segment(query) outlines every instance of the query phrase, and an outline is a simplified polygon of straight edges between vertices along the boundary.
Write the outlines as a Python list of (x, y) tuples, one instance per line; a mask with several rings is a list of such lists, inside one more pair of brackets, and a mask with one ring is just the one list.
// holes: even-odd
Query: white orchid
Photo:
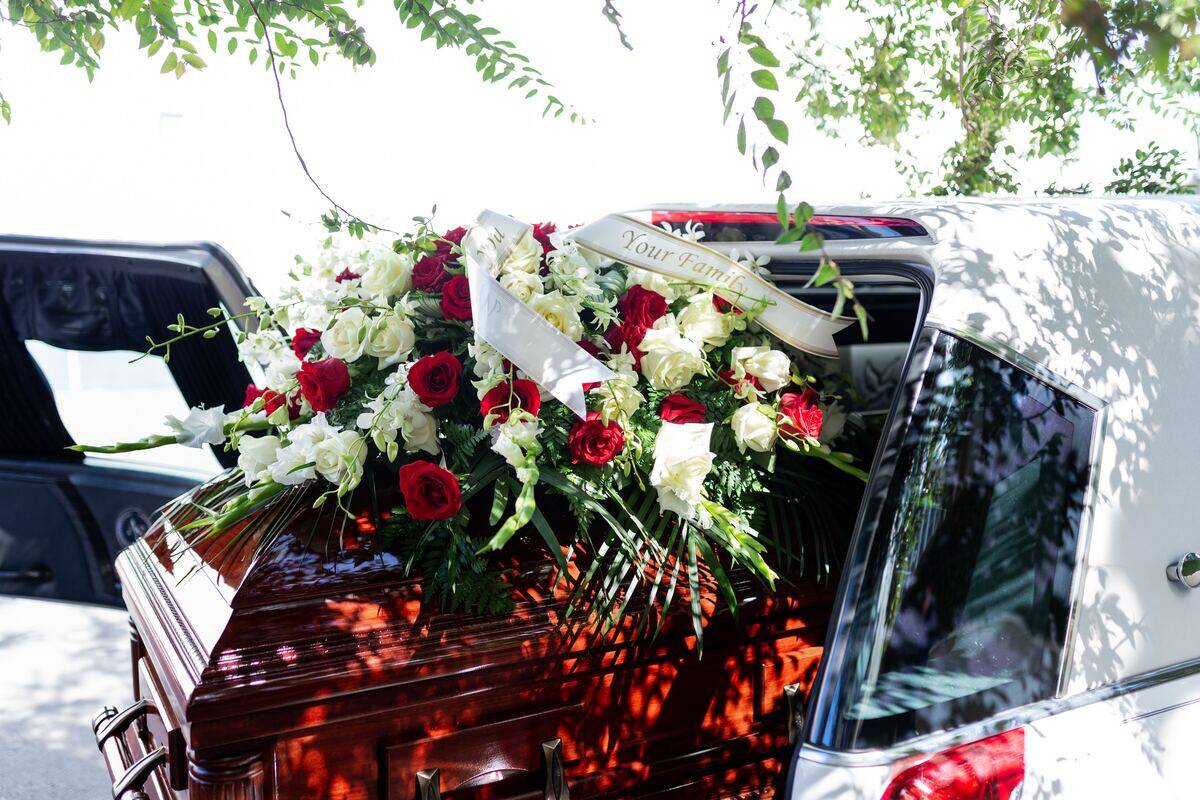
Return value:
[(190, 408), (188, 414), (181, 420), (173, 415), (166, 416), (166, 423), (175, 435), (176, 442), (182, 445), (199, 449), (206, 444), (217, 446), (223, 444), (226, 440), (225, 426), (226, 418), (224, 406), (211, 408), (197, 407)]

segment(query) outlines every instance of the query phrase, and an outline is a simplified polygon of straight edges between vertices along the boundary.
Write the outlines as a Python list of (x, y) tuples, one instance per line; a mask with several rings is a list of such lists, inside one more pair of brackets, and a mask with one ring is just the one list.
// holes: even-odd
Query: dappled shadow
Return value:
[[(1102, 402), (1106, 429), (1097, 464), (1087, 563), (1078, 580), (1082, 599), (1070, 648), (1068, 692), (1078, 692), (1195, 657), (1200, 626), (1193, 603), (1163, 578), (1163, 569), (1173, 558), (1197, 546), (1191, 473), (1200, 444), (1194, 409), (1200, 362), (1200, 218), (1194, 201), (1080, 201), (1068, 202), (926, 206), (918, 214), (935, 232), (938, 285), (929, 317), (967, 326), (1007, 345), (1086, 390)], [(1160, 764), (1164, 745), (1154, 737), (1152, 725), (1127, 728), (1150, 763)], [(1142, 711), (1135, 696), (1118, 700), (1130, 717)]]

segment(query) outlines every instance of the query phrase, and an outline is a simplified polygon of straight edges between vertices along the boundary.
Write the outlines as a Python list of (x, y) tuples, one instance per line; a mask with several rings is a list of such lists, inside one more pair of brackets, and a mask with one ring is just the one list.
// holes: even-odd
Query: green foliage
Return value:
[[(131, 0), (73, 0), (65, 5), (49, 0), (8, 0), (0, 19), (33, 33), (44, 51), (58, 55), (62, 64), (75, 64), (93, 78), (106, 42), (105, 31), (132, 30), (138, 34), (139, 47), (158, 62), (161, 73), (178, 76), (208, 66), (200, 51), (233, 55), (241, 50), (250, 64), (275, 65), (279, 74), (294, 77), (305, 62), (316, 66), (333, 54), (357, 66), (372, 66), (377, 58), (362, 26), (340, 0)], [(394, 0), (399, 21), (438, 48), (457, 49), (473, 59), (477, 74), (488, 83), (503, 83), (530, 98), (540, 95), (544, 102), (543, 115), (568, 115), (574, 123), (587, 121), (551, 93), (552, 86), (509, 39), (467, 9), (477, 0)], [(9, 106), (0, 95), (0, 117), (9, 120)]]
[[(914, 190), (941, 194), (967, 195), (1018, 191), (1017, 161), (1050, 157), (1068, 159), (1077, 151), (1082, 115), (1093, 111), (1122, 124), (1129, 109), (1142, 104), (1166, 116), (1196, 123), (1194, 104), (1189, 103), (1200, 84), (1196, 54), (1197, 6), (1191, 2), (1069, 0), (1061, 4), (1044, 0), (970, 0), (965, 3), (922, 2), (898, 4), (861, 0), (839, 5), (824, 0), (779, 0), (795, 21), (786, 73), (798, 83), (797, 104), (818, 128), (832, 135), (856, 135), (864, 144), (893, 146)], [(959, 120), (959, 134), (935, 165), (919, 163), (913, 151), (930, 123), (948, 116)], [(856, 32), (847, 40), (829, 38), (829, 22), (836, 16), (840, 25)]]
[(458, 610), (496, 615), (510, 612), (513, 607), (510, 585), (503, 580), (501, 574), (491, 568), (485, 558), (477, 554), (478, 543), (457, 524), (442, 522), (421, 524), (404, 515), (402, 509), (396, 509), (395, 514), (382, 529), (383, 534), (403, 560), (409, 573), (419, 575), (424, 597), (440, 605), (443, 610)]
[(1105, 192), (1112, 194), (1189, 194), (1194, 192), (1194, 187), (1188, 183), (1191, 175), (1183, 168), (1184, 158), (1176, 149), (1164, 150), (1152, 141), (1146, 148), (1137, 150), (1132, 157), (1122, 158), (1115, 169), (1113, 180), (1105, 186)]

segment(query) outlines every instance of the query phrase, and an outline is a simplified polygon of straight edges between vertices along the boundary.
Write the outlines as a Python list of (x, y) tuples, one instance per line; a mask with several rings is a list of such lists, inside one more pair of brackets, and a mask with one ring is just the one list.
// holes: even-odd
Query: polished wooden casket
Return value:
[(132, 627), (133, 708), (104, 710), (93, 724), (118, 795), (161, 799), (356, 798), (403, 800), (418, 798), (769, 798), (778, 793), (790, 748), (794, 716), (815, 674), (831, 603), (831, 590), (800, 582), (784, 583), (777, 593), (744, 600), (736, 622), (726, 608), (716, 612), (706, 630), (700, 658), (688, 615), (669, 616), (658, 638), (564, 634), (565, 597), (552, 589), (553, 563), (529, 547), (508, 565), (517, 611), (501, 617), (445, 612), (423, 604), (419, 586), (394, 555), (372, 551), (369, 513), (351, 530), (309, 521), (281, 526), (257, 557), (230, 547), (240, 537), (260, 536), (261, 519), (185, 548), (176, 529), (194, 517), (186, 497), (175, 503), (145, 536), (118, 557), (117, 568)]

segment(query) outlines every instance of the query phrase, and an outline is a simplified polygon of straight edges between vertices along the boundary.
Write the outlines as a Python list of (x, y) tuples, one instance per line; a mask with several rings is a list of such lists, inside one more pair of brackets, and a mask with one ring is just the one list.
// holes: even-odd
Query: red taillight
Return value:
[(961, 745), (928, 757), (902, 769), (891, 781), (881, 800), (1009, 800), (1024, 780), (1024, 729), (1018, 728), (977, 741)]
[[(652, 224), (693, 222), (700, 223), (743, 224), (778, 224), (778, 217), (772, 212), (733, 212), (717, 211), (655, 210), (650, 212)], [(809, 224), (815, 226), (870, 228), (874, 227), (903, 229), (920, 228), (919, 223), (907, 218), (881, 216), (817, 215), (810, 217)]]

